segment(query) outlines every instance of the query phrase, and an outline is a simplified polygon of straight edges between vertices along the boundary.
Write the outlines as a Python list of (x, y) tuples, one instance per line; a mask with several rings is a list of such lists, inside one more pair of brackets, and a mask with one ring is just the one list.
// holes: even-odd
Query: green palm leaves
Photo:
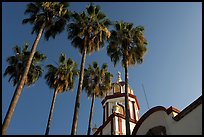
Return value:
[(24, 24), (29, 23), (33, 25), (32, 33), (32, 35), (35, 31), (37, 35), (38, 34), (41, 27), (44, 23), (45, 39), (48, 40), (52, 35), (53, 39), (59, 33), (63, 31), (66, 24), (66, 21), (68, 21), (70, 17), (70, 11), (67, 9), (69, 5), (67, 2), (34, 2), (36, 3), (31, 3), (27, 5), (27, 8), (24, 13), (29, 15), (29, 18), (24, 19), (22, 22)]
[(146, 46), (147, 44), (147, 42), (145, 38), (144, 37), (144, 27), (140, 26), (133, 28), (133, 24), (124, 22), (120, 21), (122, 22), (116, 22), (114, 28), (115, 26), (115, 29), (111, 31), (111, 35), (107, 49), (107, 53), (110, 57), (114, 64), (115, 66), (120, 60), (121, 58), (122, 62), (123, 67), (127, 59), (128, 65), (141, 64), (143, 61), (144, 56), (147, 50)]
[[(4, 76), (9, 75), (10, 75), (9, 82), (12, 80), (13, 87), (14, 86), (16, 86), (20, 80), (23, 74), (26, 64), (27, 61), (30, 54), (30, 53), (28, 50), (29, 45), (26, 43), (21, 51), (21, 49), (19, 46), (15, 46), (13, 49), (15, 55), (7, 58), (7, 62), (9, 63), (9, 66), (5, 69)], [(41, 62), (45, 60), (46, 59), (46, 55), (39, 53), (37, 50), (34, 55), (34, 58), (31, 64), (31, 66), (25, 81), (24, 85), (30, 86), (30, 85), (35, 83), (42, 75), (43, 70), (42, 67)]]
[(86, 12), (78, 13), (75, 12), (72, 14), (73, 22), (68, 25), (68, 38), (72, 40), (72, 43), (74, 47), (79, 49), (80, 53), (83, 53), (83, 51), (86, 47), (88, 53), (90, 54), (94, 51), (97, 51), (104, 46), (104, 41), (108, 38), (110, 37), (110, 33), (107, 28), (110, 24), (110, 23), (109, 19), (107, 19), (105, 14), (100, 11), (100, 7), (99, 6), (95, 6), (92, 4), (86, 8)]
[(50, 88), (52, 88), (56, 90), (58, 90), (59, 93), (70, 90), (74, 88), (74, 83), (75, 79), (78, 75), (77, 65), (71, 58), (67, 59), (65, 54), (61, 54), (59, 58), (59, 60), (58, 67), (56, 67), (51, 64), (50, 64), (45, 67), (49, 70), (48, 71), (45, 76), (46, 81)]
[(107, 70), (108, 66), (107, 64), (102, 64), (101, 70), (97, 62), (93, 62), (93, 64), (91, 65), (89, 65), (88, 69), (85, 69), (85, 73), (84, 77), (83, 88), (87, 93), (88, 96), (91, 97), (93, 96), (93, 93), (96, 97), (100, 97), (101, 98), (105, 96), (107, 91), (111, 89), (112, 85), (112, 81), (113, 75)]

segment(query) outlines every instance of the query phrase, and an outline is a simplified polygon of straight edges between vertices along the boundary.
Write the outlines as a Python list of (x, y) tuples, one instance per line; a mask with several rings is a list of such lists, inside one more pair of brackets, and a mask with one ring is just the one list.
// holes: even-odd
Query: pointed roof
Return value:
[(117, 77), (116, 83), (122, 82), (121, 75), (121, 74), (118, 70), (118, 79)]

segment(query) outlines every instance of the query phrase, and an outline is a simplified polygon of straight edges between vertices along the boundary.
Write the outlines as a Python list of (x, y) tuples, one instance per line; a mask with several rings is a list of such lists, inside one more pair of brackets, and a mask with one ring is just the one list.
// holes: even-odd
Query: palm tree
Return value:
[[(21, 48), (18, 46), (13, 47), (14, 55), (7, 58), (7, 63), (8, 61), (9, 65), (5, 70), (4, 74), (4, 78), (6, 75), (10, 75), (9, 82), (12, 81), (12, 85), (16, 87), (23, 75), (23, 71), (25, 67), (29, 57), (31, 53), (28, 50), (29, 44), (27, 43), (26, 42), (21, 51)], [(22, 89), (25, 85), (29, 87), (31, 85), (35, 83), (42, 75), (43, 70), (41, 64), (41, 62), (45, 60), (46, 59), (46, 55), (39, 53), (37, 50), (34, 55), (33, 59), (31, 63), (30, 69), (27, 76), (26, 76), (24, 84), (22, 87)], [(5, 130), (1, 130), (4, 131), (2, 134), (5, 134)], [(5, 117), (9, 119), (12, 117)], [(8, 107), (13, 108), (11, 105)], [(13, 98), (12, 101), (15, 101)], [(15, 103), (17, 103), (16, 101)]]
[(70, 57), (67, 61), (66, 59), (66, 55), (65, 54), (61, 54), (59, 58), (59, 62), (58, 67), (56, 67), (50, 64), (46, 66), (48, 68), (48, 72), (46, 73), (45, 78), (49, 87), (54, 89), (55, 90), (54, 92), (51, 106), (49, 116), (47, 125), (45, 135), (48, 135), (49, 133), (50, 125), (51, 127), (52, 114), (54, 110), (54, 107), (56, 99), (57, 94), (60, 93), (64, 92), (66, 89), (66, 91), (70, 90), (74, 88), (74, 83), (75, 79), (78, 75), (77, 65)]
[(94, 107), (95, 97), (97, 97), (101, 98), (105, 96), (107, 92), (111, 89), (113, 75), (107, 70), (108, 66), (107, 64), (102, 64), (101, 70), (99, 67), (97, 63), (98, 62), (93, 62), (93, 66), (89, 65), (88, 69), (85, 69), (84, 79), (83, 84), (83, 88), (87, 93), (88, 97), (91, 97), (92, 99), (91, 107), (90, 112), (89, 120), (88, 129), (87, 135), (90, 135), (92, 124), (93, 111)]
[(95, 6), (91, 3), (86, 9), (86, 12), (83, 12), (79, 14), (75, 12), (72, 15), (73, 22), (69, 24), (68, 25), (68, 38), (72, 40), (72, 44), (76, 49), (77, 47), (82, 55), (80, 70), (79, 81), (76, 98), (73, 121), (71, 133), (72, 135), (76, 135), (76, 132), (78, 120), (78, 116), (80, 105), (80, 98), (82, 90), (83, 79), (84, 75), (84, 67), (87, 53), (90, 54), (95, 51), (99, 51), (104, 45), (104, 41), (108, 38), (110, 37), (110, 33), (107, 28), (110, 24), (110, 21), (107, 19), (105, 14), (100, 11), (100, 7), (99, 6)]
[(129, 113), (128, 98), (128, 68), (130, 65), (139, 64), (143, 63), (143, 59), (147, 49), (146, 47), (147, 43), (146, 39), (144, 37), (144, 27), (142, 26), (138, 26), (134, 28), (132, 23), (127, 23), (122, 21), (120, 22), (116, 22), (114, 28), (115, 26), (115, 29), (111, 31), (111, 35), (107, 49), (107, 54), (109, 55), (115, 66), (121, 59), (122, 65), (125, 69), (125, 98), (126, 118), (126, 135), (130, 135)]
[(66, 22), (69, 18), (69, 12), (67, 9), (68, 5), (69, 6), (67, 2), (37, 2), (33, 3), (29, 3), (25, 11), (25, 14), (29, 14), (29, 18), (24, 19), (22, 22), (23, 24), (28, 23), (32, 24), (33, 26), (32, 35), (35, 31), (37, 35), (32, 47), (30, 56), (29, 57), (23, 74), (17, 86), (13, 97), (9, 108), (2, 126), (2, 133), (5, 134), (10, 123), (11, 118), (13, 114), (14, 110), (19, 98), (24, 84), (28, 73), (30, 68), (31, 63), (35, 52), (39, 41), (43, 33), (43, 31), (45, 31), (45, 35), (44, 35), (46, 40), (48, 40), (51, 35), (54, 39), (56, 35), (64, 30), (64, 26), (66, 25)]

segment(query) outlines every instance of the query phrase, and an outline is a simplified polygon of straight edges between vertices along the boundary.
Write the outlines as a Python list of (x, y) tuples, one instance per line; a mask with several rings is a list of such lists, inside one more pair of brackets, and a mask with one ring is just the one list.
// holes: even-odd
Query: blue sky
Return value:
[[(202, 3), (196, 2), (177, 2), (173, 3), (149, 2), (95, 2), (96, 5), (100, 5), (102, 10), (108, 17), (111, 21), (122, 21), (134, 23), (134, 26), (143, 25), (145, 28), (145, 36), (149, 44), (147, 53), (143, 64), (133, 66), (129, 68), (129, 83), (137, 98), (140, 106), (140, 115), (142, 116), (148, 109), (144, 94), (142, 87), (142, 83), (144, 84), (150, 108), (157, 106), (161, 106), (168, 107), (172, 106), (182, 110), (195, 100), (202, 95), (202, 33)], [(45, 131), (53, 94), (53, 90), (47, 86), (44, 78), (45, 70), (42, 77), (36, 83), (29, 88), (24, 88), (15, 110), (7, 132), (9, 134), (16, 134), (43, 135)], [(28, 24), (24, 25), (20, 24), (25, 17), (24, 13), (27, 3), (2, 2), (2, 124), (15, 89), (8, 81), (9, 77), (3, 77), (3, 74), (7, 66), (6, 57), (13, 55), (12, 47), (16, 45), (23, 46), (25, 42), (29, 43), (31, 47), (35, 39), (36, 35), (31, 35), (32, 26)], [(77, 86), (78, 86), (78, 79), (76, 79), (74, 91), (65, 92), (57, 96), (53, 117), (50, 130), (50, 134), (56, 135), (57, 134), (64, 135), (70, 134), (72, 123)], [(67, 38), (67, 32), (65, 31), (52, 40), (46, 41), (42, 37), (38, 45), (37, 50), (45, 54), (49, 58), (42, 65), (52, 64), (57, 61), (59, 56), (62, 52), (73, 59), (80, 65), (81, 60), (81, 56), (78, 51), (71, 46), (71, 42)], [(107, 63), (110, 71), (114, 76), (113, 82), (116, 82), (117, 74), (119, 70), (124, 81), (124, 70), (119, 63), (115, 68), (106, 53), (106, 45), (100, 51), (87, 56), (86, 63), (86, 67), (94, 61), (96, 61), (100, 64)], [(77, 134), (86, 134), (87, 130), (91, 100), (87, 98), (86, 93), (82, 93), (78, 125)], [(92, 126), (96, 124), (98, 128), (102, 122), (102, 109), (101, 100), (96, 99)], [(70, 11), (82, 12), (89, 3), (85, 2), (70, 2)]]

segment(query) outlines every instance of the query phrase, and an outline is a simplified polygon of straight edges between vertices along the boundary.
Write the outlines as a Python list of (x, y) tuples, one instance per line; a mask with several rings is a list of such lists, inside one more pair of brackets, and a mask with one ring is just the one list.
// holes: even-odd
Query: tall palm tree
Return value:
[(48, 135), (49, 133), (50, 125), (51, 127), (52, 114), (54, 110), (54, 107), (56, 99), (57, 94), (60, 93), (64, 92), (65, 90), (67, 91), (73, 89), (74, 87), (75, 78), (78, 76), (77, 64), (70, 58), (67, 60), (66, 61), (66, 56), (65, 54), (61, 54), (59, 58), (59, 62), (58, 67), (56, 67), (50, 64), (46, 66), (48, 68), (48, 72), (46, 73), (45, 78), (49, 87), (54, 89), (55, 90), (54, 92), (51, 106), (49, 116), (47, 125), (45, 135)]
[(77, 47), (82, 55), (80, 70), (79, 81), (76, 98), (73, 121), (71, 133), (72, 135), (76, 135), (77, 126), (78, 120), (78, 116), (80, 105), (80, 98), (82, 90), (83, 79), (84, 75), (84, 67), (87, 53), (90, 54), (95, 51), (99, 51), (104, 45), (104, 41), (108, 38), (110, 37), (110, 33), (107, 28), (110, 24), (110, 21), (107, 19), (105, 14), (101, 12), (100, 7), (96, 6), (91, 3), (86, 9), (86, 13), (85, 11), (79, 14), (79, 13), (74, 12), (72, 15), (73, 22), (68, 24), (68, 38), (72, 40), (72, 44), (76, 49)]
[(43, 33), (43, 31), (45, 31), (44, 35), (46, 40), (50, 40), (48, 38), (52, 36), (54, 39), (56, 35), (64, 30), (64, 26), (66, 25), (66, 22), (69, 18), (69, 13), (70, 13), (67, 8), (69, 6), (68, 3), (64, 2), (37, 2), (33, 3), (29, 3), (25, 11), (25, 14), (29, 14), (29, 18), (24, 19), (22, 22), (23, 24), (28, 23), (32, 24), (33, 26), (32, 35), (35, 31), (37, 35), (32, 47), (30, 56), (29, 57), (23, 74), (17, 86), (13, 97), (7, 113), (2, 127), (2, 133), (5, 134), (10, 123), (11, 118), (13, 114), (14, 110), (19, 98), (29, 70), (33, 57), (37, 47), (39, 41)]
[(101, 70), (99, 67), (97, 62), (93, 62), (93, 65), (89, 65), (88, 69), (85, 69), (84, 79), (83, 84), (83, 88), (87, 93), (88, 97), (91, 97), (92, 99), (91, 107), (90, 112), (89, 120), (88, 129), (87, 135), (90, 135), (92, 124), (92, 120), (94, 107), (95, 97), (97, 97), (101, 98), (105, 96), (107, 92), (111, 89), (113, 75), (107, 70), (108, 66), (107, 64), (102, 64)]
[[(9, 82), (12, 80), (12, 85), (16, 87), (23, 75), (23, 71), (25, 67), (31, 53), (28, 50), (29, 44), (27, 43), (26, 42), (21, 51), (21, 47), (17, 46), (13, 47), (14, 55), (7, 58), (7, 61), (9, 64), (5, 70), (4, 74), (2, 75), (5, 75), (3, 76), (10, 75)], [(22, 88), (25, 86), (29, 86), (28, 87), (36, 82), (42, 75), (43, 70), (41, 64), (41, 62), (45, 60), (46, 58), (46, 56), (45, 55), (40, 53), (37, 51), (36, 51), (33, 58), (28, 74), (25, 79), (24, 85), (23, 84)], [(1, 130), (4, 131), (2, 134), (5, 134), (5, 130)], [(9, 119), (12, 117), (5, 117)], [(14, 100), (12, 99), (12, 101), (16, 101)], [(11, 107), (11, 106), (12, 105), (8, 106)]]
[(142, 26), (138, 26), (134, 28), (132, 23), (129, 23), (121, 21), (122, 22), (116, 22), (114, 28), (115, 26), (115, 29), (111, 31), (111, 35), (107, 49), (107, 54), (109, 55), (115, 66), (117, 62), (121, 61), (122, 65), (125, 69), (125, 98), (126, 118), (126, 135), (130, 135), (130, 126), (129, 121), (130, 115), (129, 117), (128, 94), (128, 67), (131, 65), (137, 64), (141, 64), (143, 61), (144, 56), (147, 50), (146, 46), (147, 42), (144, 36), (144, 27)]

